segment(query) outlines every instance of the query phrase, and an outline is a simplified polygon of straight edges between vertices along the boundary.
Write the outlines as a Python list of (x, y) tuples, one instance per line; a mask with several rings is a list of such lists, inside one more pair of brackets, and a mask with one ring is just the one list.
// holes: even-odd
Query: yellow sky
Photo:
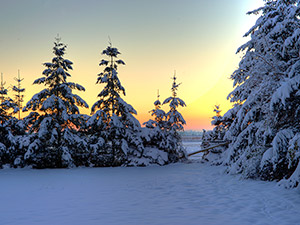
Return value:
[[(40, 85), (32, 85), (33, 81), (41, 76), (45, 67), (41, 64), (49, 61), (53, 58), (52, 50), (54, 38), (59, 33), (64, 43), (68, 45), (66, 57), (74, 63), (74, 70), (70, 72), (72, 76), (69, 81), (77, 82), (86, 88), (86, 92), (79, 94), (91, 107), (96, 100), (98, 94), (103, 86), (95, 84), (97, 75), (102, 69), (98, 65), (102, 57), (101, 52), (108, 44), (108, 36), (112, 38), (113, 45), (118, 48), (121, 53), (120, 58), (125, 61), (126, 65), (119, 68), (119, 77), (126, 90), (125, 100), (137, 110), (139, 119), (141, 123), (151, 118), (148, 112), (154, 107), (153, 103), (157, 97), (157, 90), (159, 89), (162, 101), (171, 95), (171, 78), (176, 70), (178, 81), (182, 83), (177, 95), (186, 102), (187, 107), (179, 110), (187, 121), (186, 129), (211, 129), (210, 123), (214, 105), (220, 105), (223, 113), (227, 111), (231, 106), (226, 97), (232, 89), (232, 82), (228, 78), (237, 67), (241, 56), (235, 54), (236, 49), (247, 40), (241, 36), (254, 24), (256, 18), (252, 16), (247, 16), (246, 12), (262, 5), (263, 0), (230, 0), (226, 1), (218, 0), (213, 2), (201, 0), (173, 1), (138, 1), (134, 0), (124, 1), (116, 0), (110, 1), (80, 0), (49, 1), (27, 0), (29, 1), (13, 0), (4, 3), (0, 10), (0, 26), (2, 33), (0, 39), (0, 72), (4, 73), (7, 86), (15, 84), (13, 79), (16, 75), (19, 68), (24, 79), (23, 85), (26, 89), (25, 102), (44, 87)], [(60, 3), (60, 8), (53, 11), (51, 7), (56, 3)], [(90, 113), (88, 109), (81, 113)], [(164, 110), (169, 110), (165, 105)]]

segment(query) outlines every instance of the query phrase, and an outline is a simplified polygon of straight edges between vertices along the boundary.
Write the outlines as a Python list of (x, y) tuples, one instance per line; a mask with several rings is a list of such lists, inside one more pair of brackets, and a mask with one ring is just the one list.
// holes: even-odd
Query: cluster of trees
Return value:
[(233, 174), (240, 173), (245, 177), (280, 181), (280, 184), (289, 188), (298, 186), (300, 181), (300, 63), (300, 1), (294, 0), (269, 0), (261, 7), (247, 14), (260, 14), (254, 26), (244, 35), (251, 39), (236, 51), (242, 52), (243, 56), (239, 64), (239, 68), (231, 75), (235, 88), (227, 97), (234, 103), (233, 107), (222, 116), (216, 115), (212, 123), (216, 126), (211, 137), (220, 136), (223, 140), (230, 141), (228, 148), (215, 162), (227, 166), (227, 172)]
[(157, 164), (162, 165), (172, 162), (176, 162), (186, 157), (178, 131), (183, 130), (184, 120), (177, 108), (186, 104), (177, 96), (178, 85), (174, 75), (172, 87), (172, 96), (166, 99), (162, 104), (169, 104), (170, 110), (166, 113), (161, 109), (159, 100), (155, 102), (155, 109), (151, 111), (154, 119), (147, 122), (144, 128), (133, 115), (138, 114), (133, 107), (122, 99), (122, 95), (125, 95), (125, 89), (120, 82), (117, 71), (119, 65), (125, 65), (124, 61), (118, 58), (120, 52), (110, 44), (102, 53), (106, 58), (101, 60), (99, 66), (105, 68), (98, 74), (97, 83), (105, 86), (98, 95), (99, 99), (91, 108), (91, 116), (80, 113), (79, 107), (90, 107), (79, 95), (73, 93), (73, 90), (85, 91), (84, 87), (79, 84), (67, 81), (73, 64), (70, 60), (64, 58), (66, 47), (57, 37), (53, 49), (54, 57), (51, 62), (44, 63), (45, 69), (42, 77), (34, 81), (34, 84), (43, 84), (46, 88), (34, 95), (22, 110), (29, 111), (29, 115), (22, 119), (17, 119), (13, 115), (20, 110), (20, 99), (24, 90), (20, 86), (15, 87), (19, 101), (15, 102), (7, 96), (7, 90), (2, 86), (0, 93), (2, 97), (0, 107), (0, 166), (7, 165), (15, 167), (31, 166), (35, 168), (60, 168), (76, 166), (144, 166), (150, 164)]

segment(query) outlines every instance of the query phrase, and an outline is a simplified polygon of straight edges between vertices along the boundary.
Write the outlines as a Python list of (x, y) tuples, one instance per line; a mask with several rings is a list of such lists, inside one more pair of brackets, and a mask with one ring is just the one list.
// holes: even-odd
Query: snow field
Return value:
[[(249, 225), (257, 224), (264, 225), (295, 225), (300, 223), (299, 213), (300, 209), (300, 190), (287, 190), (277, 186), (275, 182), (267, 182), (248, 180), (242, 180), (237, 176), (224, 175), (222, 167), (213, 167), (200, 163), (180, 163), (161, 167), (155, 166), (140, 168), (133, 167), (101, 168), (47, 169), (42, 170), (22, 169), (8, 169), (0, 170), (1, 191), (0, 198), (0, 225), (31, 224), (79, 224), (89, 225), (98, 224), (185, 224), (222, 225), (226, 224)], [(185, 143), (189, 151), (197, 149), (197, 143)]]

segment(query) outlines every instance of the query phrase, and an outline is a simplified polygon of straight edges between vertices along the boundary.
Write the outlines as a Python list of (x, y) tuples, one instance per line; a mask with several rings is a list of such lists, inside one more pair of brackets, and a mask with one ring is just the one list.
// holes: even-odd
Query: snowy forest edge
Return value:
[(204, 157), (214, 165), (224, 165), (228, 174), (240, 174), (245, 178), (279, 181), (280, 185), (289, 188), (297, 188), (300, 181), (300, 125), (299, 121), (300, 105), (300, 52), (300, 1), (292, 0), (271, 0), (265, 2), (264, 6), (247, 13), (258, 16), (256, 23), (244, 36), (250, 39), (247, 43), (238, 48), (237, 53), (242, 55), (239, 66), (230, 77), (233, 81), (234, 89), (228, 96), (234, 106), (221, 117), (220, 113), (221, 109), (217, 105), (215, 109), (216, 115), (213, 119), (212, 123), (215, 127), (213, 131), (207, 133), (204, 143), (219, 139), (229, 142), (228, 146), (219, 147), (219, 154), (209, 153)]
[(153, 119), (145, 123), (145, 127), (141, 127), (140, 122), (134, 117), (136, 110), (122, 99), (122, 95), (125, 95), (125, 90), (119, 79), (117, 70), (119, 65), (125, 65), (124, 61), (118, 58), (120, 52), (110, 44), (102, 53), (106, 57), (100, 61), (99, 67), (104, 67), (103, 71), (98, 74), (97, 83), (105, 85), (98, 95), (99, 99), (91, 108), (91, 116), (79, 113), (79, 107), (90, 107), (79, 95), (74, 94), (71, 90), (85, 91), (84, 87), (79, 84), (67, 81), (73, 63), (63, 57), (67, 46), (60, 42), (60, 38), (56, 38), (53, 49), (54, 57), (51, 62), (44, 63), (45, 69), (42, 77), (35, 80), (34, 84), (43, 84), (46, 88), (33, 96), (22, 110), (31, 112), (23, 119), (12, 116), (20, 111), (24, 89), (20, 84), (22, 80), (18, 77), (18, 86), (14, 86), (12, 90), (16, 92), (15, 101), (7, 96), (8, 92), (1, 81), (0, 130), (0, 157), (1, 165), (16, 167), (32, 166), (34, 168), (61, 168), (79, 166), (144, 166), (152, 164), (164, 165), (169, 163), (181, 161), (186, 159), (186, 153), (182, 145), (181, 137), (178, 132), (183, 130), (183, 126), (186, 122), (177, 110), (178, 106), (185, 106), (184, 101), (177, 97), (178, 85), (174, 74), (171, 90), (173, 94), (162, 103), (170, 106), (169, 112), (163, 112), (159, 98), (154, 103), (155, 107), (151, 112)]
[[(180, 105), (184, 108), (185, 104), (177, 95), (178, 84), (174, 75), (172, 87), (172, 95), (161, 104), (159, 97), (154, 103), (154, 109), (150, 111), (154, 119), (145, 123), (145, 128), (141, 126), (134, 116), (137, 111), (120, 97), (126, 93), (117, 75), (118, 65), (125, 65), (125, 62), (117, 58), (119, 51), (110, 45), (101, 53), (109, 59), (103, 59), (100, 64), (104, 69), (98, 76), (97, 82), (106, 85), (98, 95), (99, 99), (92, 107), (93, 116), (79, 114), (78, 107), (88, 107), (84, 100), (72, 93), (73, 89), (84, 91), (84, 86), (66, 81), (70, 75), (68, 71), (72, 69), (72, 62), (63, 58), (66, 46), (57, 39), (53, 49), (55, 56), (51, 62), (44, 64), (46, 68), (42, 78), (36, 79), (35, 84), (45, 84), (47, 88), (33, 96), (23, 110), (33, 111), (26, 118), (19, 120), (8, 114), (9, 110), (18, 111), (18, 104), (8, 97), (6, 88), (1, 88), (2, 101), (0, 115), (1, 123), (0, 164), (16, 167), (30, 166), (37, 168), (84, 166), (144, 166), (152, 164), (163, 165), (183, 160), (187, 158), (179, 133), (183, 128), (185, 121), (177, 109)], [(210, 144), (220, 140), (228, 144), (207, 152), (202, 158), (214, 165), (224, 165), (228, 174), (240, 174), (245, 178), (279, 181), (280, 185), (289, 188), (297, 188), (300, 181), (300, 116), (300, 12), (300, 0), (269, 0), (261, 7), (247, 13), (259, 16), (256, 22), (245, 35), (250, 40), (236, 50), (242, 56), (238, 67), (230, 77), (233, 81), (234, 89), (228, 96), (234, 106), (221, 117), (219, 105), (215, 110), (216, 114), (212, 122), (214, 129), (203, 134), (203, 144)], [(160, 106), (164, 104), (168, 104), (170, 108), (169, 112), (164, 112)]]

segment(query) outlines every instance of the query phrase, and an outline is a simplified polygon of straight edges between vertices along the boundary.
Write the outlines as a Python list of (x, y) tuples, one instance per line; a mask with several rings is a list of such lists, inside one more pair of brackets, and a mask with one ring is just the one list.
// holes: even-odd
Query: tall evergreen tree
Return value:
[(20, 72), (18, 69), (18, 77), (14, 78), (17, 83), (17, 85), (12, 86), (12, 91), (16, 93), (15, 94), (14, 102), (16, 106), (14, 113), (18, 113), (18, 119), (14, 117), (10, 120), (10, 129), (14, 139), (11, 142), (9, 149), (11, 157), (11, 166), (16, 167), (21, 167), (25, 166), (24, 159), (24, 155), (26, 152), (30, 144), (33, 140), (27, 134), (27, 128), (28, 128), (25, 122), (21, 117), (21, 113), (23, 100), (24, 96), (25, 88), (22, 88), (21, 83), (24, 79), (20, 77)]
[(88, 154), (86, 141), (80, 137), (80, 132), (78, 132), (86, 116), (80, 114), (78, 107), (88, 107), (87, 103), (77, 94), (72, 93), (72, 90), (84, 91), (85, 89), (81, 85), (71, 82), (67, 82), (67, 77), (70, 77), (69, 70), (72, 70), (72, 62), (64, 57), (67, 46), (60, 42), (60, 38), (56, 38), (53, 49), (54, 57), (51, 62), (43, 63), (46, 68), (43, 72), (43, 77), (34, 81), (34, 84), (44, 84), (46, 88), (34, 95), (24, 108), (24, 111), (30, 110), (33, 111), (26, 119), (30, 126), (30, 132), (34, 140), (29, 146), (28, 150), (25, 155), (27, 162), (38, 168), (51, 167), (64, 167), (76, 165), (86, 165)]
[(3, 81), (3, 73), (1, 73), (0, 89), (0, 103), (3, 103), (5, 99), (5, 95), (7, 95), (7, 89), (5, 89), (5, 84), (7, 83)]
[(17, 80), (17, 85), (14, 85), (12, 89), (16, 94), (15, 95), (15, 101), (18, 106), (19, 110), (18, 111), (18, 118), (20, 121), (21, 116), (21, 112), (22, 106), (24, 95), (23, 93), (25, 92), (25, 88), (22, 88), (21, 86), (21, 82), (22, 82), (24, 78), (21, 79), (20, 77), (20, 73), (18, 69), (18, 77), (13, 79), (15, 79), (16, 82)]
[(11, 119), (13, 114), (18, 110), (17, 106), (11, 98), (7, 96), (8, 92), (7, 88), (4, 87), (5, 83), (3, 80), (3, 74), (1, 74), (1, 78), (0, 93), (1, 98), (0, 107), (0, 124), (4, 126), (4, 123), (5, 125), (7, 121)]
[[(144, 147), (140, 136), (141, 128), (140, 124), (134, 116), (137, 112), (133, 107), (125, 102), (121, 97), (121, 95), (125, 95), (125, 89), (121, 84), (119, 79), (117, 70), (119, 65), (125, 65), (124, 61), (117, 59), (120, 52), (110, 44), (102, 53), (109, 59), (103, 59), (98, 66), (105, 66), (104, 70), (98, 76), (97, 83), (105, 85), (103, 89), (98, 96), (100, 99), (92, 106), (92, 113), (95, 113), (90, 120), (89, 123), (90, 127), (98, 126), (105, 128), (105, 137), (106, 141), (110, 146), (112, 158), (112, 165), (115, 166), (121, 165), (125, 163), (129, 154), (134, 155), (141, 155), (143, 151)], [(102, 137), (101, 139), (99, 149), (102, 144)]]
[(143, 124), (144, 125), (148, 128), (148, 130), (149, 134), (148, 134), (144, 137), (146, 145), (155, 146), (162, 149), (164, 148), (164, 144), (165, 134), (164, 130), (166, 123), (166, 113), (161, 108), (161, 103), (159, 99), (160, 96), (158, 92), (157, 100), (153, 103), (155, 108), (150, 111), (149, 112), (154, 119), (154, 120), (151, 119)]
[(158, 93), (157, 99), (154, 103), (155, 108), (150, 111), (152, 117), (153, 115), (154, 119), (155, 120), (150, 120), (144, 123), (145, 126), (149, 128), (154, 128), (156, 127), (160, 129), (163, 129), (165, 120), (166, 113), (161, 109), (161, 103), (159, 99), (160, 95), (159, 94), (159, 90)]
[(187, 124), (186, 123), (181, 114), (177, 109), (180, 106), (185, 107), (186, 105), (184, 101), (177, 97), (177, 91), (180, 84), (177, 84), (176, 81), (176, 75), (174, 75), (173, 80), (171, 91), (172, 92), (172, 96), (164, 100), (163, 105), (165, 104), (169, 104), (170, 109), (169, 112), (166, 113), (167, 127), (170, 131), (180, 131), (184, 130), (183, 125)]
[(215, 105), (215, 107), (213, 111), (217, 114), (211, 119), (213, 119), (211, 123), (211, 124), (216, 127), (214, 128), (212, 133), (213, 137), (213, 139), (222, 139), (224, 135), (225, 129), (225, 124), (221, 115), (221, 110), (219, 105)]
[(177, 79), (175, 73), (172, 79), (173, 79), (172, 87), (171, 88), (172, 96), (171, 96), (164, 100), (163, 105), (168, 104), (169, 104), (169, 110), (166, 114), (166, 120), (164, 125), (164, 129), (166, 133), (166, 136), (164, 142), (165, 147), (167, 150), (168, 148), (170, 161), (178, 161), (178, 155), (180, 159), (185, 153), (185, 151), (183, 150), (181, 137), (178, 131), (183, 131), (184, 129), (183, 125), (187, 124), (186, 123), (186, 122), (181, 114), (178, 110), (178, 106), (184, 107), (186, 106), (185, 102), (181, 99), (177, 97), (177, 91), (180, 84), (177, 84), (176, 79)]
[(5, 83), (3, 80), (3, 74), (1, 74), (0, 97), (1, 95), (0, 110), (0, 167), (4, 164), (11, 163), (12, 158), (11, 155), (10, 149), (11, 145), (15, 142), (14, 137), (11, 130), (11, 125), (14, 118), (13, 118), (12, 114), (16, 112), (17, 110), (17, 106), (10, 97), (7, 96), (8, 90), (4, 87)]
[[(228, 173), (241, 173), (246, 177), (258, 177), (269, 180), (276, 180), (289, 179), (290, 186), (297, 186), (300, 180), (299, 154), (300, 150), (296, 147), (299, 125), (298, 109), (300, 81), (299, 56), (300, 24), (299, 17), (300, 10), (298, 0), (273, 0), (265, 2), (264, 6), (247, 14), (261, 14), (256, 23), (245, 35), (252, 38), (238, 49), (238, 52), (243, 52), (244, 54), (238, 68), (231, 76), (234, 82), (235, 89), (228, 96), (235, 106), (223, 115), (223, 120), (227, 122), (227, 129), (224, 139), (231, 141), (228, 149), (221, 158), (221, 163), (228, 166)], [(290, 175), (294, 173), (294, 178)]]

